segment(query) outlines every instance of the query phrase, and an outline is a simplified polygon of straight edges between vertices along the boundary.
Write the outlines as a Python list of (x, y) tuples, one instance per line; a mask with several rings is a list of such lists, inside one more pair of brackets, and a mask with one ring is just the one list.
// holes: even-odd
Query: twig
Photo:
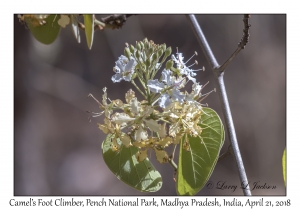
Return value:
[(218, 161), (219, 162), (228, 156), (232, 154), (233, 156), (233, 153), (231, 143), (228, 147), (227, 151), (221, 155), (219, 156)]
[[(122, 28), (122, 27), (125, 23), (126, 22), (128, 17), (132, 16), (134, 14), (129, 14), (125, 15), (110, 15), (106, 17), (102, 18), (99, 20), (95, 19), (94, 31), (95, 30), (99, 29), (102, 30), (105, 28), (117, 29)], [(77, 20), (79, 28), (83, 30), (84, 32), (85, 28), (85, 25), (82, 23), (78, 21)]]
[[(241, 182), (242, 183), (248, 183), (247, 177), (237, 141), (236, 134), (231, 113), (229, 104), (226, 91), (223, 77), (224, 75), (224, 71), (220, 72), (220, 67), (205, 37), (199, 24), (194, 15), (187, 15), (187, 19), (188, 19), (199, 42), (201, 48), (205, 55), (208, 60), (214, 74), (215, 79), (217, 83), (217, 87), (222, 107), (225, 120), (225, 125), (227, 129), (229, 138), (232, 146), (232, 148), (237, 165)], [(247, 188), (243, 188), (244, 195), (251, 196), (251, 192), (248, 186)]]
[(101, 22), (105, 23), (107, 28), (108, 27), (109, 27), (113, 29), (117, 28), (118, 29), (122, 27), (125, 23), (128, 17), (132, 16), (132, 14), (123, 15), (121, 14), (119, 15), (112, 15), (102, 18), (101, 17)]
[(178, 168), (176, 164), (173, 160), (174, 159), (170, 159), (169, 157), (168, 161), (174, 169), (175, 172), (177, 172), (177, 168)]
[(245, 14), (243, 19), (244, 23), (244, 28), (243, 33), (244, 31), (243, 38), (242, 37), (241, 42), (237, 45), (240, 47), (243, 49), (244, 49), (246, 45), (249, 41), (249, 39), (250, 35), (249, 30), (251, 26), (249, 23), (250, 14), (249, 16), (249, 14)]
[(243, 21), (244, 23), (243, 37), (242, 38), (238, 45), (238, 47), (235, 51), (225, 63), (220, 67), (219, 72), (223, 72), (229, 64), (236, 56), (241, 50), (245, 48), (246, 45), (249, 41), (250, 34), (249, 32), (249, 28), (252, 26), (249, 23), (249, 21), (250, 15), (244, 15)]

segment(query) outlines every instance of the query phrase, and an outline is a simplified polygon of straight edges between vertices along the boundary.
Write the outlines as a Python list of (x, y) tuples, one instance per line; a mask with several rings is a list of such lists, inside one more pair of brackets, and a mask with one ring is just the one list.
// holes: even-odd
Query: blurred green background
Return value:
[[(163, 176), (163, 185), (161, 190), (155, 193), (141, 193), (121, 182), (112, 174), (103, 161), (101, 150), (101, 144), (105, 136), (97, 127), (96, 122), (102, 122), (103, 117), (95, 118), (89, 124), (87, 111), (99, 111), (98, 105), (86, 95), (90, 93), (101, 100), (103, 86), (108, 88), (108, 96), (112, 99), (124, 99), (125, 92), (132, 87), (128, 82), (113, 83), (111, 79), (115, 62), (123, 52), (126, 42), (132, 45), (146, 37), (158, 44), (166, 43), (176, 54), (176, 47), (188, 58), (197, 50), (199, 67), (206, 66), (206, 72), (199, 72), (196, 78), (202, 84), (210, 82), (203, 92), (208, 92), (216, 87), (212, 72), (202, 52), (185, 15), (138, 15), (129, 17), (122, 29), (96, 31), (92, 50), (88, 50), (83, 30), (81, 33), (81, 44), (77, 43), (72, 33), (70, 25), (61, 31), (57, 40), (50, 45), (44, 45), (35, 40), (26, 27), (20, 24), (15, 14), (14, 19), (14, 195), (177, 195), (173, 178), (174, 172), (170, 165), (157, 163), (154, 153), (151, 158), (153, 163)], [(250, 41), (225, 71), (225, 83), (240, 149), (251, 188), (256, 181), (261, 185), (277, 186), (275, 189), (254, 189), (252, 195), (287, 195), (283, 180), (281, 160), (283, 151), (286, 146), (286, 15), (269, 15), (251, 15)], [(242, 36), (243, 26), (243, 15), (196, 15), (206, 37), (219, 63), (224, 63), (236, 48)], [(230, 196), (243, 195), (236, 164), (233, 157), (229, 156), (217, 164), (210, 181), (214, 183), (213, 189), (204, 188), (196, 195), (223, 195)], [(218, 94), (213, 92), (204, 102), (217, 111), (224, 122)], [(217, 189), (218, 184), (238, 186), (235, 191)], [(225, 152), (229, 144), (226, 130), (226, 139), (221, 153)], [(101, 18), (107, 15), (96, 15)]]

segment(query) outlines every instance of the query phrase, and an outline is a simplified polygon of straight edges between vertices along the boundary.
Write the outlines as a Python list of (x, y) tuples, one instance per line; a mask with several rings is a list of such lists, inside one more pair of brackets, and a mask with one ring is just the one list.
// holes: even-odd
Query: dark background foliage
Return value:
[[(160, 191), (153, 193), (141, 193), (121, 182), (112, 174), (103, 161), (101, 150), (101, 144), (105, 136), (97, 127), (96, 122), (101, 122), (103, 117), (95, 118), (89, 124), (87, 111), (99, 111), (97, 104), (86, 96), (91, 93), (101, 100), (103, 86), (108, 88), (108, 96), (112, 99), (124, 99), (125, 92), (131, 87), (130, 83), (124, 82), (113, 84), (111, 78), (116, 59), (123, 53), (125, 41), (132, 45), (146, 37), (158, 44), (166, 43), (176, 53), (176, 46), (186, 59), (197, 50), (199, 67), (205, 66), (207, 71), (198, 73), (197, 80), (202, 84), (209, 83), (204, 92), (208, 92), (216, 87), (212, 72), (184, 15), (139, 15), (130, 17), (122, 29), (112, 30), (96, 31), (92, 50), (88, 50), (83, 31), (81, 34), (81, 44), (77, 43), (69, 26), (61, 31), (57, 40), (51, 46), (38, 43), (14, 15), (14, 165), (14, 195), (177, 195), (173, 178), (174, 170), (167, 164), (159, 164), (152, 153), (152, 161), (162, 175), (164, 183)], [(286, 195), (286, 190), (283, 181), (281, 159), (286, 143), (286, 15), (251, 15), (250, 42), (225, 71), (225, 83), (241, 152), (251, 188), (256, 181), (259, 185), (276, 186), (276, 189), (254, 189), (252, 195)], [(242, 36), (243, 24), (243, 15), (196, 15), (196, 16), (220, 65), (224, 62), (236, 48)], [(215, 184), (213, 189), (203, 188), (197, 195), (242, 195), (237, 167), (233, 157), (229, 156), (217, 164), (210, 180)], [(204, 102), (217, 111), (224, 122), (217, 92), (213, 93)], [(238, 187), (235, 191), (228, 189), (216, 189), (218, 183)], [(229, 144), (227, 135), (221, 153), (225, 152)]]

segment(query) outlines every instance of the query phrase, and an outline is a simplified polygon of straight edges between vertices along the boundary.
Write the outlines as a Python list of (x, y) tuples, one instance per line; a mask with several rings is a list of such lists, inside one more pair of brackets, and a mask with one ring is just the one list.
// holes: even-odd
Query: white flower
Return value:
[(173, 100), (177, 101), (181, 103), (184, 102), (185, 95), (181, 93), (178, 89), (173, 88), (171, 94), (170, 94)]
[(117, 62), (116, 60), (116, 65), (114, 69), (116, 73), (117, 74), (113, 75), (112, 80), (115, 84), (115, 82), (120, 82), (121, 80), (130, 81), (134, 72), (134, 69), (137, 63), (133, 57), (132, 56), (129, 62), (128, 58), (123, 55), (121, 55), (118, 60)]
[(172, 90), (168, 91), (167, 92), (167, 93), (161, 95), (159, 103), (159, 105), (161, 108), (165, 108), (169, 106), (173, 101), (177, 101), (181, 103), (183, 103), (185, 98), (185, 95), (181, 93), (178, 89), (173, 88)]
[(194, 83), (196, 83), (196, 79), (191, 76), (191, 74), (187, 73), (186, 75), (188, 79), (192, 81)]
[(139, 129), (135, 132), (135, 136), (134, 136), (136, 141), (147, 140), (148, 136), (147, 130), (146, 132), (142, 127), (143, 126), (139, 126)]
[(172, 78), (172, 72), (169, 70), (164, 69), (162, 72), (162, 81), (165, 82), (168, 86), (172, 86), (174, 82), (174, 80)]
[(202, 87), (203, 86), (198, 83), (194, 83), (192, 87), (192, 92), (190, 94), (186, 94), (186, 96), (185, 100), (189, 102), (196, 102), (194, 101), (198, 99), (199, 97), (200, 99), (201, 94), (200, 93)]
[(165, 108), (169, 106), (172, 102), (171, 98), (169, 94), (162, 94), (160, 98), (159, 105), (161, 108)]
[(123, 145), (128, 148), (130, 146), (132, 146), (130, 137), (127, 135), (123, 135), (120, 137), (120, 141), (121, 140)]
[(132, 111), (135, 115), (139, 114), (140, 108), (140, 103), (135, 96), (132, 100), (131, 98), (130, 105)]
[(149, 120), (144, 120), (146, 124), (149, 128), (151, 131), (158, 132), (160, 131), (160, 127), (162, 127), (157, 123), (158, 122), (152, 119)]
[(197, 136), (200, 135), (201, 131), (201, 127), (198, 125), (200, 117), (201, 117), (202, 110), (201, 106), (199, 106), (195, 103), (184, 103), (181, 105), (179, 105), (176, 109), (174, 105), (170, 111), (172, 112), (169, 115), (171, 123), (169, 130), (169, 135), (173, 137), (175, 137), (180, 133), (185, 133), (193, 136)]
[(151, 92), (157, 93), (161, 92), (164, 88), (165, 85), (161, 82), (160, 82), (156, 79), (154, 80), (148, 80), (148, 83), (147, 84)]
[(136, 154), (136, 158), (138, 162), (140, 162), (147, 158), (147, 153), (148, 149), (144, 149), (146, 150), (139, 150)]
[(186, 75), (186, 77), (194, 83), (196, 83), (196, 79), (194, 78), (197, 74), (193, 72), (196, 71), (200, 71), (198, 70), (193, 70), (186, 66), (186, 64), (190, 59), (185, 63), (183, 62), (184, 56), (183, 58), (182, 53), (175, 53), (177, 54), (176, 58), (173, 54), (172, 56), (172, 60), (177, 64), (177, 67), (180, 71), (181, 75)]
[(161, 138), (159, 142), (158, 141), (158, 145), (163, 146), (161, 147), (166, 147), (167, 146), (173, 142), (173, 139), (170, 137), (164, 137), (166, 138)]
[(128, 122), (135, 120), (135, 118), (133, 118), (128, 115), (124, 113), (115, 113), (113, 117), (112, 115), (112, 121), (116, 123), (117, 124), (121, 125)]
[(172, 103), (172, 100), (177, 101), (181, 103), (184, 102), (185, 95), (181, 93), (178, 89), (184, 87), (185, 83), (184, 79), (180, 77), (180, 78), (176, 79), (176, 77), (172, 76), (172, 72), (169, 70), (164, 69), (162, 72), (162, 82), (159, 82), (157, 79), (148, 81), (148, 86), (150, 90), (151, 91), (155, 93), (161, 93), (161, 97), (159, 99), (159, 106), (163, 108), (165, 108)]
[(131, 99), (133, 99), (135, 96), (135, 92), (131, 89), (130, 89), (126, 92), (125, 97), (125, 99), (127, 103), (130, 103)]
[(158, 132), (160, 138), (163, 138), (167, 136), (166, 127), (166, 123), (165, 122), (159, 126), (161, 126), (161, 127), (159, 131)]
[(169, 70), (164, 69), (162, 72), (162, 81), (165, 82), (168, 87), (174, 87), (178, 89), (183, 88), (185, 85), (185, 80), (184, 78), (180, 77), (176, 79), (176, 77), (174, 76), (172, 76), (172, 72)]
[(183, 58), (182, 53), (177, 53), (176, 52), (177, 56), (176, 58), (173, 54), (171, 57), (173, 61), (177, 64), (177, 68), (181, 69), (185, 67), (185, 63), (183, 62), (184, 56)]
[(167, 152), (164, 150), (159, 150), (155, 148), (154, 148), (157, 160), (161, 163), (165, 163), (168, 162), (169, 157), (168, 156)]

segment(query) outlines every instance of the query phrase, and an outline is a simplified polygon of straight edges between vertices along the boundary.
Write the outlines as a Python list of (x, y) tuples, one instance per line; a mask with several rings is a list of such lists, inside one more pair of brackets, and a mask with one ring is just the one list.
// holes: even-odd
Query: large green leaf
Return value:
[(188, 151), (185, 150), (183, 145), (185, 139), (182, 139), (181, 141), (178, 165), (177, 176), (176, 188), (179, 195), (195, 195), (205, 184), (208, 180), (215, 166), (218, 159), (220, 150), (224, 142), (224, 128), (222, 123), (219, 117), (215, 111), (209, 108), (203, 108), (203, 111), (199, 125), (201, 126), (202, 130), (200, 137), (193, 137), (189, 136), (188, 139), (190, 146), (190, 150)]
[(93, 48), (92, 47), (93, 40), (94, 34), (94, 15), (90, 14), (86, 14), (85, 16), (84, 14), (84, 18), (85, 30), (86, 38), (89, 49)]
[(134, 188), (141, 191), (152, 192), (156, 192), (161, 188), (162, 184), (162, 179), (160, 173), (158, 172), (147, 158), (143, 162), (138, 162), (135, 156), (138, 150), (137, 148), (132, 146), (127, 149), (123, 144), (118, 151), (113, 151), (111, 147), (110, 135), (108, 135), (102, 145), (103, 155), (104, 160), (107, 165), (112, 172), (117, 176), (117, 178)]
[(39, 41), (44, 44), (50, 44), (53, 42), (54, 42), (58, 35), (60, 30), (60, 25), (58, 25), (58, 21), (59, 17), (60, 16), (52, 14), (54, 15), (49, 15), (45, 20), (46, 23), (44, 25), (40, 25), (36, 24), (36, 20), (30, 17), (25, 17), (25, 20), (28, 26), (28, 27), (35, 38)]
[(285, 148), (282, 159), (283, 174), (284, 182), (286, 186), (286, 150)]

